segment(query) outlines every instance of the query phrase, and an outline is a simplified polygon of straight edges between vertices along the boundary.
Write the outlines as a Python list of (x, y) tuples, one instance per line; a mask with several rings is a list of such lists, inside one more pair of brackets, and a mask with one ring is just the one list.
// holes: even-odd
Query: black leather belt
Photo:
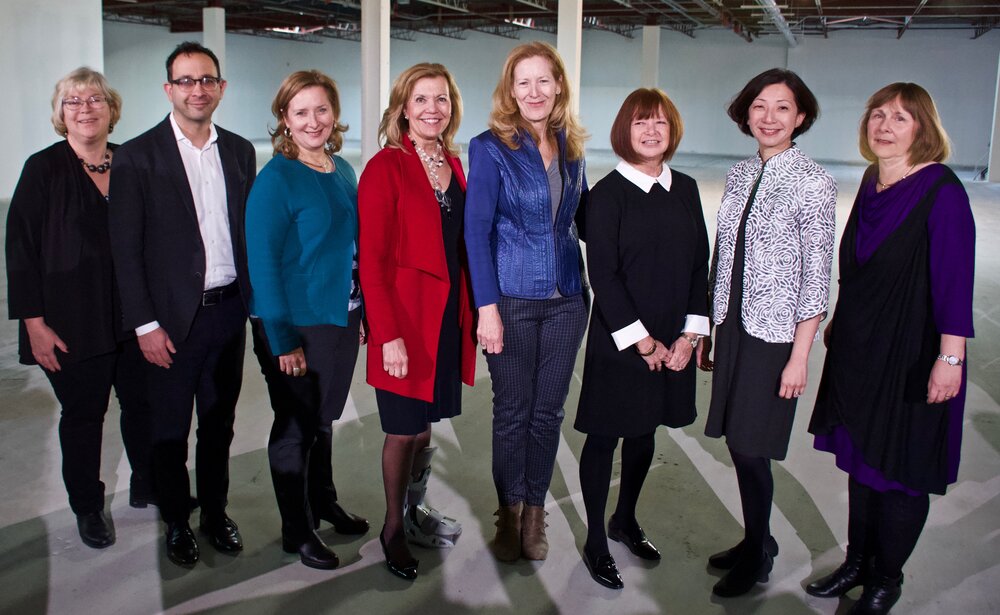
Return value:
[(239, 294), (239, 286), (237, 280), (227, 285), (207, 290), (202, 293), (201, 306), (213, 306), (219, 304), (225, 299)]

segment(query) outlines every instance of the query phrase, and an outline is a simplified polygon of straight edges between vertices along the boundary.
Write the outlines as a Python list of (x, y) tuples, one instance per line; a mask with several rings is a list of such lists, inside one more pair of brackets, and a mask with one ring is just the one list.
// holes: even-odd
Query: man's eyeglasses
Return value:
[(76, 111), (80, 110), (85, 105), (93, 109), (99, 109), (105, 107), (107, 103), (106, 98), (100, 95), (95, 95), (84, 99), (76, 97), (63, 98), (62, 103), (63, 107)]
[(188, 92), (193, 90), (196, 84), (200, 83), (204, 91), (215, 91), (219, 86), (222, 80), (217, 77), (206, 76), (199, 78), (184, 77), (168, 81), (176, 86), (183, 92)]

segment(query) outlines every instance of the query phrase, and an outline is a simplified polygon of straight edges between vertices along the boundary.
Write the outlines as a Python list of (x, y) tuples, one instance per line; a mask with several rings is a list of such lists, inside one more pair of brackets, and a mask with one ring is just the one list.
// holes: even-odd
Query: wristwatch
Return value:
[(937, 360), (944, 362), (951, 366), (962, 366), (965, 362), (957, 356), (951, 355), (940, 354), (937, 356)]
[(692, 349), (696, 349), (700, 341), (703, 336), (697, 334), (690, 336), (686, 334), (682, 334), (682, 337), (690, 343), (692, 347)]

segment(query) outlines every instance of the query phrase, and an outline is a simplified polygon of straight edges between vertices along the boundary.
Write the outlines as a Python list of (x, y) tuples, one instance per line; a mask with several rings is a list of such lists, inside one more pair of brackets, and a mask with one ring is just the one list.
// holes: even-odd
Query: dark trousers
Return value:
[(134, 339), (119, 344), (116, 351), (75, 362), (66, 362), (67, 355), (58, 352), (62, 369), (58, 373), (44, 370), (61, 405), (60, 419), (58, 428), (62, 453), (62, 471), (71, 509), (77, 516), (103, 510), (105, 486), (100, 479), (100, 467), (104, 417), (108, 407), (110, 392), (113, 387), (121, 407), (121, 431), (126, 453), (132, 469), (133, 484), (149, 485), (150, 471), (150, 414), (146, 396), (144, 367), (145, 361)]
[(147, 370), (153, 421), (153, 459), (154, 481), (162, 517), (168, 523), (185, 522), (190, 516), (190, 482), (186, 465), (188, 454), (188, 436), (191, 428), (193, 404), (197, 412), (196, 477), (198, 499), (203, 513), (210, 516), (223, 515), (227, 504), (229, 448), (232, 440), (236, 406), (242, 383), (246, 331), (246, 311), (238, 294), (211, 306), (200, 306), (186, 340), (173, 340), (176, 350), (169, 370), (150, 365)]
[(586, 311), (581, 295), (542, 300), (529, 300), (501, 297), (498, 306), (504, 329), (503, 352), (486, 355), (493, 386), (493, 476), (500, 505), (509, 506), (522, 502), (534, 506), (543, 506), (552, 475), (569, 384), (586, 325)]
[(305, 376), (288, 376), (280, 370), (277, 358), (272, 352), (261, 320), (252, 319), (254, 350), (266, 381), (274, 417), (268, 444), (268, 456), (285, 539), (301, 543), (316, 521), (338, 498), (332, 471), (332, 422), (341, 416), (349, 393), (359, 349), (360, 308), (349, 312), (348, 326), (324, 325), (296, 327), (305, 355), (307, 367)]

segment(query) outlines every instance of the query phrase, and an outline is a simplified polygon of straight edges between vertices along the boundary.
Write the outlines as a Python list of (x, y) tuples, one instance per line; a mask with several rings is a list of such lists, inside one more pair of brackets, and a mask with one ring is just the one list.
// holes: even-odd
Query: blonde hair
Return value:
[(56, 132), (63, 137), (67, 136), (67, 127), (64, 120), (63, 100), (72, 90), (90, 87), (97, 89), (105, 99), (110, 111), (109, 133), (113, 131), (114, 126), (120, 119), (122, 104), (122, 99), (118, 92), (111, 87), (105, 77), (99, 72), (84, 66), (74, 70), (62, 78), (56, 83), (51, 103), (52, 107), (51, 121)]
[(295, 72), (287, 76), (279, 87), (271, 106), (272, 113), (277, 121), (277, 126), (270, 134), (274, 154), (282, 153), (287, 159), (298, 160), (299, 149), (287, 132), (287, 125), (284, 119), (288, 104), (301, 91), (310, 87), (321, 87), (325, 92), (331, 104), (334, 118), (334, 125), (326, 142), (328, 152), (332, 154), (340, 151), (343, 145), (343, 134), (349, 127), (339, 122), (341, 111), (338, 89), (334, 81), (328, 76), (317, 70), (306, 70)]
[(521, 116), (516, 100), (513, 95), (514, 73), (516, 66), (523, 60), (534, 57), (541, 57), (549, 62), (554, 77), (560, 87), (561, 92), (556, 96), (552, 113), (548, 119), (547, 128), (551, 136), (564, 129), (566, 136), (566, 150), (565, 155), (568, 159), (575, 160), (583, 158), (584, 152), (584, 142), (588, 136), (570, 108), (571, 90), (566, 74), (566, 70), (561, 58), (555, 48), (546, 42), (536, 41), (517, 46), (510, 53), (505, 62), (498, 82), (493, 94), (493, 104), (489, 121), (489, 128), (504, 144), (512, 149), (518, 149), (517, 133), (523, 129), (538, 143), (540, 139), (531, 129), (530, 124)]
[(448, 125), (441, 135), (442, 146), (450, 155), (455, 156), (459, 153), (454, 143), (454, 138), (459, 128), (463, 110), (460, 92), (452, 76), (444, 65), (436, 63), (419, 63), (407, 69), (397, 77), (392, 86), (388, 106), (384, 112), (378, 130), (378, 140), (383, 147), (393, 147), (403, 149), (402, 136), (409, 131), (409, 120), (405, 117), (404, 110), (417, 82), (426, 78), (444, 78), (448, 87), (451, 104), (451, 115)]
[(936, 106), (929, 94), (924, 88), (914, 83), (896, 82), (880, 89), (869, 99), (859, 127), (859, 147), (861, 155), (867, 160), (874, 163), (877, 159), (868, 142), (867, 127), (872, 111), (885, 104), (898, 99), (904, 110), (914, 118), (916, 125), (916, 134), (908, 152), (908, 161), (911, 165), (926, 162), (942, 162), (950, 156), (949, 138), (941, 123)]

